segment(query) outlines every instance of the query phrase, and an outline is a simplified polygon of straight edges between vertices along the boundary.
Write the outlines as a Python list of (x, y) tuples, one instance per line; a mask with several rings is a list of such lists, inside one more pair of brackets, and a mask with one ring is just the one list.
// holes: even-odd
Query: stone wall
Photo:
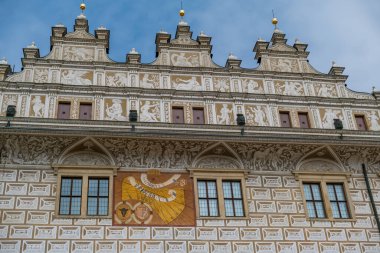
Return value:
[[(56, 177), (52, 169), (44, 168), (38, 169), (25, 166), (0, 169), (0, 213), (1, 217), (0, 234), (0, 252), (112, 252), (218, 252), (254, 252), (258, 253), (287, 252), (297, 252), (301, 253), (312, 252), (357, 252), (374, 253), (380, 251), (380, 238), (371, 209), (363, 175), (354, 174), (349, 185), (351, 198), (353, 202), (356, 221), (332, 222), (311, 221), (306, 218), (299, 184), (291, 173), (274, 174), (269, 172), (251, 173), (246, 180), (249, 218), (221, 220), (211, 219), (198, 219), (195, 227), (121, 227), (112, 226), (112, 219), (58, 219), (54, 217), (56, 194)], [(371, 173), (370, 180), (377, 206), (380, 210), (380, 177)]]

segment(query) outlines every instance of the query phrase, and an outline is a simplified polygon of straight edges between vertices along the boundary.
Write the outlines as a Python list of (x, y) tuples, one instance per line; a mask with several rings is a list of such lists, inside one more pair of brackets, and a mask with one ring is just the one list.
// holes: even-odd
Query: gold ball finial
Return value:
[(183, 17), (185, 16), (185, 10), (181, 9), (179, 13), (180, 16)]
[(80, 4), (80, 8), (83, 12), (86, 8), (86, 5), (83, 3)]
[(278, 23), (278, 19), (274, 17), (272, 20), (272, 24), (275, 25), (279, 24)]

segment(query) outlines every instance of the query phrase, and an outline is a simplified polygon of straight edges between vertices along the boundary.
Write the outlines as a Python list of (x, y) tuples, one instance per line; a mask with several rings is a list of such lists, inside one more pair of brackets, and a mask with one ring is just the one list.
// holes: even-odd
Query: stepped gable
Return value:
[(260, 38), (256, 43), (253, 50), (256, 53), (255, 58), (259, 64), (258, 70), (280, 72), (297, 73), (301, 73), (324, 74), (319, 72), (310, 65), (307, 58), (310, 52), (306, 51), (308, 45), (301, 42), (297, 39), (293, 46), (287, 44), (286, 34), (276, 28), (273, 33), (271, 40), (268, 42)]
[(17, 73), (11, 73), (10, 65), (5, 61), (0, 61), (0, 80), (12, 82), (19, 82), (84, 86), (131, 87), (147, 89), (169, 89), (191, 91), (216, 91), (226, 93), (230, 92), (254, 94), (272, 94), (282, 96), (315, 97), (328, 98), (349, 98), (369, 100), (375, 100), (374, 95), (352, 91), (345, 86), (347, 76), (343, 75), (344, 67), (337, 66), (334, 62), (328, 74), (319, 72), (309, 64), (308, 57), (307, 44), (296, 40), (293, 46), (287, 44), (286, 35), (276, 27), (269, 42), (259, 39), (254, 46), (255, 58), (260, 65), (257, 69), (240, 68), (241, 60), (231, 54), (228, 58), (224, 67), (215, 64), (212, 60), (212, 51), (211, 38), (202, 32), (194, 39), (189, 25), (182, 18), (177, 27), (176, 33), (174, 38), (165, 31), (161, 31), (156, 34), (156, 60), (152, 63), (142, 64), (140, 54), (133, 48), (126, 56), (126, 62), (122, 63), (111, 60), (108, 55), (110, 31), (103, 27), (99, 27), (93, 34), (89, 33), (88, 19), (82, 14), (75, 19), (74, 31), (68, 33), (66, 26), (60, 24), (53, 27), (50, 41), (51, 52), (45, 57), (41, 57), (39, 49), (34, 43), (23, 49), (24, 55), (22, 60), (23, 70)]
[[(67, 28), (62, 25), (57, 25), (52, 28), (52, 34), (50, 39), (51, 43), (50, 42), (51, 52), (45, 59), (54, 60), (62, 60), (68, 63), (71, 62), (112, 62), (108, 57), (109, 47), (110, 31), (103, 27), (99, 27), (95, 32), (95, 35), (89, 33), (89, 26), (88, 21), (85, 16), (82, 14), (75, 19), (74, 31), (70, 33), (67, 33)], [(24, 54), (25, 59), (27, 58)]]
[(171, 35), (166, 32), (161, 31), (156, 34), (156, 53), (157, 59), (152, 63), (155, 65), (167, 65), (181, 67), (210, 67), (214, 68), (221, 67), (212, 62), (211, 50), (212, 52), (211, 38), (202, 32), (198, 35), (196, 40), (192, 40), (192, 32), (188, 23), (181, 20), (177, 27), (176, 31), (175, 38), (171, 40)]

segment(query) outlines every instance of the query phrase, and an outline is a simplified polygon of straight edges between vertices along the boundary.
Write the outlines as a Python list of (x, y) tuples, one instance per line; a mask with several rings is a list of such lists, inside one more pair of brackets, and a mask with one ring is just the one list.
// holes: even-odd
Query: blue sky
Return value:
[[(356, 91), (371, 92), (374, 85), (380, 91), (380, 82), (377, 77), (380, 66), (380, 38), (378, 14), (380, 10), (380, 0), (210, 0), (184, 0), (184, 7), (186, 11), (186, 20), (190, 25), (195, 37), (202, 31), (213, 37), (213, 58), (216, 63), (224, 66), (228, 54), (232, 52), (243, 60), (242, 67), (252, 68), (256, 66), (252, 49), (259, 36), (269, 41), (273, 31), (271, 21), (273, 8), (280, 22), (278, 27), (287, 34), (288, 42), (291, 46), (296, 38), (309, 44), (310, 62), (315, 68), (324, 73), (328, 72), (334, 59), (338, 65), (346, 67), (345, 74), (349, 75), (348, 87)], [(134, 46), (142, 55), (142, 61), (146, 63), (153, 62), (155, 55), (155, 33), (162, 29), (174, 34), (179, 18), (180, 0), (87, 0), (86, 15), (90, 23), (91, 32), (102, 24), (111, 30), (111, 44), (110, 55), (113, 60), (124, 61), (127, 52)], [(49, 38), (52, 26), (62, 22), (71, 32), (75, 17), (80, 13), (79, 6), (82, 0), (0, 0), (0, 57), (6, 57), (11, 65), (15, 65), (15, 70), (20, 71), (22, 48), (35, 41), (42, 55), (47, 55), (49, 48)]]

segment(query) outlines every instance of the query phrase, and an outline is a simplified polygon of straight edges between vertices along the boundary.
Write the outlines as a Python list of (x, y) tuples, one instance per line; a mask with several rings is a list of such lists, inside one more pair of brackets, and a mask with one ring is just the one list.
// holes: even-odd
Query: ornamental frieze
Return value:
[[(193, 166), (199, 166), (212, 158), (213, 164), (218, 168), (218, 161), (223, 168), (223, 161), (236, 164), (242, 164), (243, 168), (252, 171), (295, 171), (299, 163), (304, 160), (322, 155), (323, 146), (317, 145), (285, 144), (260, 144), (230, 143), (219, 145), (213, 142), (179, 141), (109, 138), (98, 138), (97, 141), (111, 154), (117, 165), (126, 168), (159, 168), (173, 170), (184, 170)], [(74, 137), (7, 135), (0, 135), (1, 164), (50, 165), (56, 163), (65, 150), (71, 150), (82, 138)], [(344, 166), (344, 170), (356, 173), (361, 173), (361, 164), (365, 163), (372, 172), (380, 171), (380, 148), (372, 147), (332, 146), (327, 153), (335, 153), (329, 157), (334, 157)], [(326, 168), (333, 171), (340, 168)], [(332, 163), (339, 163), (336, 160)]]

